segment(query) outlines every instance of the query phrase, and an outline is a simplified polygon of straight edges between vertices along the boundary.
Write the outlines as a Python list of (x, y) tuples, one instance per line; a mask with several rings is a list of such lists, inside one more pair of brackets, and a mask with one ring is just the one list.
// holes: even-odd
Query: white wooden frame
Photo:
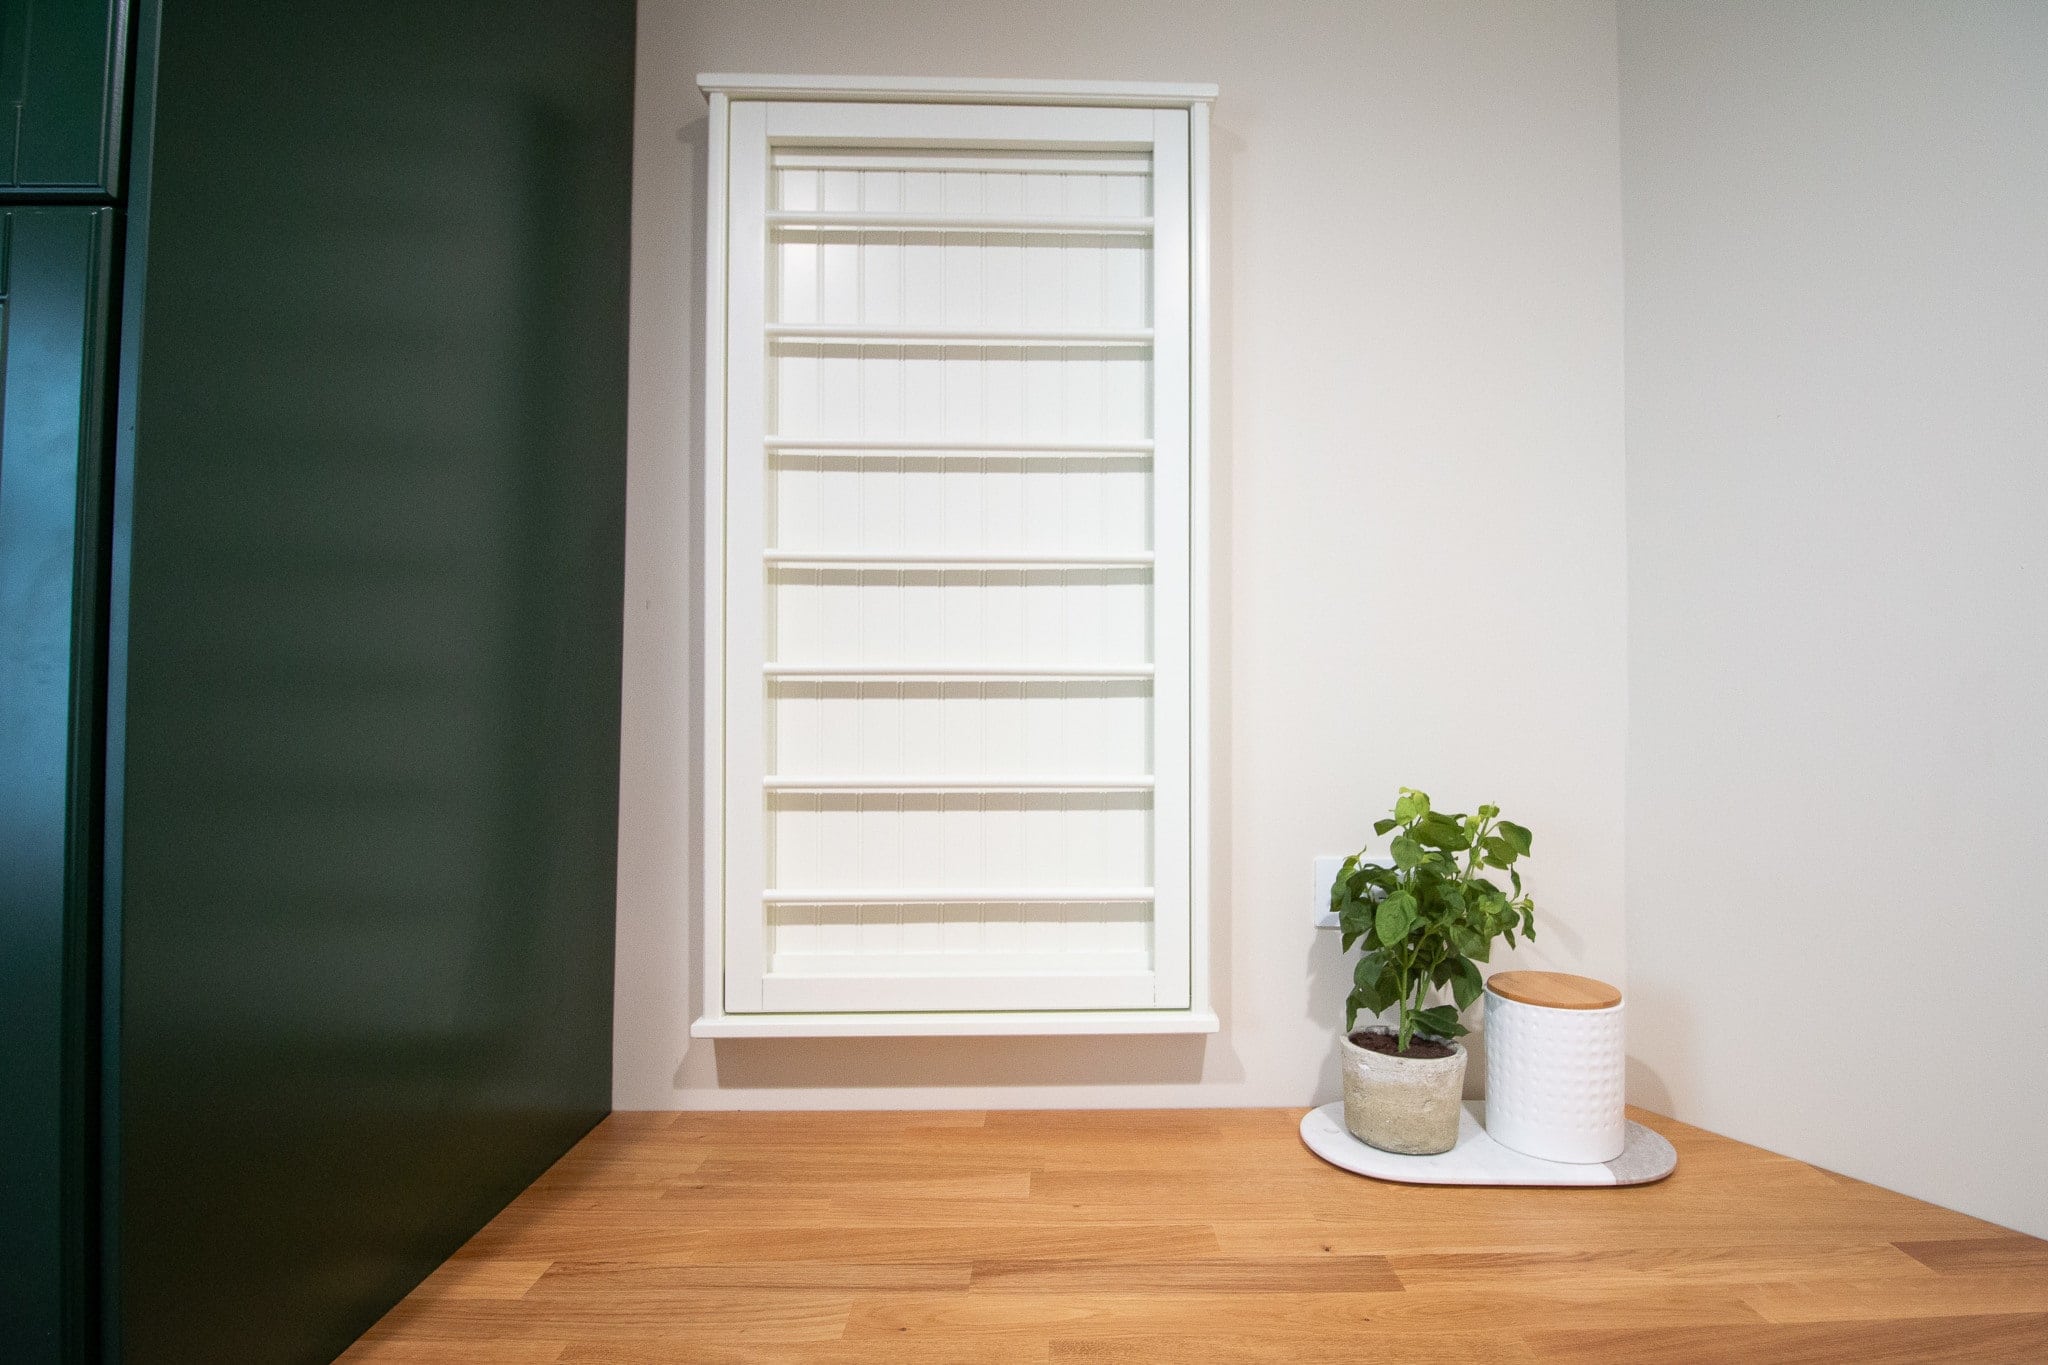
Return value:
[[(1208, 86), (727, 76), (701, 76), (709, 101), (706, 371), (704, 929), (705, 1012), (691, 1030), (697, 1037), (886, 1036), (1210, 1032), (1219, 1027), (1209, 1001), (1208, 889), (1208, 284)], [(877, 1010), (872, 988), (805, 974), (800, 997), (772, 988), (758, 921), (728, 925), (732, 867), (766, 868), (761, 817), (728, 807), (735, 733), (757, 749), (764, 730), (760, 661), (770, 659), (761, 612), (726, 612), (729, 562), (810, 568), (943, 568), (962, 560), (942, 553), (832, 551), (761, 543), (765, 527), (730, 523), (728, 504), (759, 505), (760, 462), (728, 460), (728, 450), (798, 451), (827, 444), (763, 429), (758, 403), (733, 402), (734, 386), (761, 382), (728, 366), (735, 337), (876, 341), (1152, 343), (1152, 430), (1146, 441), (998, 441), (984, 451), (1075, 458), (1186, 447), (1187, 462), (1153, 461), (1154, 496), (1186, 506), (1185, 520), (1152, 526), (1153, 548), (1142, 553), (973, 555), (972, 564), (1026, 570), (1144, 567), (1154, 602), (1185, 600), (1186, 610), (1154, 614), (1152, 657), (1164, 667), (1019, 665), (1004, 677), (1155, 677), (1154, 689), (1184, 688), (1184, 696), (1152, 698), (1154, 773), (1055, 778), (1024, 772), (951, 780), (922, 776), (844, 778), (833, 773), (759, 775), (760, 790), (785, 793), (1020, 794), (1048, 791), (1143, 792), (1152, 801), (1153, 843), (1177, 854), (1153, 863), (1153, 887), (1062, 887), (1054, 904), (1151, 900), (1154, 963), (1170, 963), (1186, 986), (1167, 991), (1155, 972), (1103, 970), (1088, 977), (1087, 1006), (987, 1007), (994, 982), (963, 973), (919, 983), (915, 1010)], [(968, 147), (1045, 145), (1033, 109), (1068, 109), (1062, 127), (1087, 127), (1107, 145), (1130, 143), (1147, 110), (1185, 116), (1152, 121), (1154, 191), (1168, 208), (1186, 199), (1185, 233), (1144, 220), (1013, 214), (972, 219), (972, 227), (1012, 232), (1153, 231), (1155, 274), (1187, 279), (1187, 290), (1154, 287), (1150, 328), (986, 333), (927, 327), (873, 328), (771, 321), (762, 288), (730, 290), (730, 278), (766, 280), (765, 239), (726, 231), (738, 203), (770, 226), (957, 228), (960, 217), (850, 214), (776, 208), (765, 194), (763, 145), (773, 126), (801, 130), (829, 102), (833, 145), (900, 140), (904, 122), (892, 109), (909, 104), (966, 105), (949, 116), (948, 141)], [(1009, 889), (907, 887), (825, 896), (750, 886), (754, 906), (799, 903), (1001, 903)], [(769, 677), (946, 677), (946, 666), (876, 669), (835, 662), (772, 661)], [(959, 457), (974, 442), (832, 439), (834, 455)], [(844, 968), (829, 955), (802, 958), (828, 972)], [(1157, 490), (1184, 471), (1185, 489)], [(749, 686), (732, 672), (753, 668)]]

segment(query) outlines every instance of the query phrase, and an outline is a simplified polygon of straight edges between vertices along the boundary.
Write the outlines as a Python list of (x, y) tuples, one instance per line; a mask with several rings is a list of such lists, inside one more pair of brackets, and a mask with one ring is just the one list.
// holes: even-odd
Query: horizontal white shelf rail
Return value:
[(1052, 346), (1151, 345), (1155, 333), (1149, 328), (1042, 329), (982, 329), (935, 327), (890, 327), (841, 324), (772, 323), (762, 330), (772, 340), (852, 343), (859, 345), (897, 345), (910, 344), (975, 345), (1007, 347)]
[(773, 436), (764, 439), (764, 445), (769, 452), (839, 455), (930, 455), (969, 457), (1035, 455), (1076, 456), (1124, 456), (1132, 454), (1151, 454), (1155, 445), (1150, 439), (1131, 439), (1088, 441), (1060, 440), (1022, 440), (849, 438)]
[(988, 777), (936, 778), (897, 776), (861, 777), (827, 776), (823, 777), (777, 776), (765, 777), (763, 786), (769, 791), (798, 793), (847, 792), (866, 794), (913, 794), (936, 793), (988, 794), (1007, 793), (1128, 793), (1152, 791), (1155, 779), (1147, 775), (1130, 776), (1014, 777)]
[(1040, 232), (1086, 234), (1150, 234), (1154, 223), (1150, 217), (991, 216), (879, 213), (845, 213), (785, 210), (766, 213), (766, 220), (771, 227), (815, 228), (829, 230), (860, 230), (962, 232)]
[(932, 665), (910, 664), (875, 665), (855, 664), (794, 664), (772, 663), (764, 665), (764, 673), (771, 678), (844, 678), (909, 681), (955, 679), (993, 681), (1020, 679), (1042, 679), (1075, 681), (1149, 679), (1155, 675), (1152, 665), (1144, 664), (1081, 667), (1022, 665)]
[(967, 554), (939, 552), (813, 552), (773, 549), (764, 552), (764, 560), (771, 565), (837, 567), (903, 567), (976, 569), (991, 568), (1025, 568), (1076, 569), (1150, 567), (1155, 561), (1150, 552), (1090, 555), (1067, 555), (1052, 553), (1029, 553)]
[[(1035, 172), (1072, 173), (1077, 165), (1071, 157), (1012, 149), (938, 149), (934, 148), (894, 149), (875, 147), (834, 149), (784, 145), (776, 150), (775, 165), (778, 170), (968, 172), (1031, 173)], [(1088, 161), (1089, 172), (1102, 175), (1149, 175), (1153, 166), (1148, 153), (1136, 152), (1123, 155), (1097, 153)]]
[(1123, 888), (1019, 889), (1019, 887), (966, 889), (944, 888), (865, 889), (767, 889), (762, 892), (763, 901), (770, 904), (807, 905), (1004, 904), (1149, 904), (1155, 899), (1152, 887)]

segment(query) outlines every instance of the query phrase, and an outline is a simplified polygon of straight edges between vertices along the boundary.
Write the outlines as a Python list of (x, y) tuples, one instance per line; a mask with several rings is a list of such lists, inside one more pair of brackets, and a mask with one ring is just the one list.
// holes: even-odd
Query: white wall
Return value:
[(1630, 570), (1629, 973), (1637, 1086), (1685, 1120), (2041, 1235), (2048, 1235), (2048, 1015), (2039, 999), (2048, 928), (2036, 872), (2048, 819), (2048, 276), (2048, 5), (1840, 3), (1628, 3), (1621, 12), (1626, 240)]
[[(944, 0), (832, 5), (776, 0), (645, 0), (640, 9), (626, 675), (615, 1091), (618, 1107), (1299, 1104), (1336, 1094), (1333, 1048), (1348, 977), (1333, 933), (1313, 930), (1305, 899), (1311, 857), (1354, 848), (1403, 782), (1461, 804), (1494, 799), (1538, 834), (1531, 884), (1549, 918), (1534, 962), (1620, 979), (1625, 628), (1615, 21), (1611, 3), (1476, 4), (975, 2)], [(1220, 81), (1215, 117), (1217, 542), (1216, 989), (1225, 1029), (1214, 1038), (691, 1042), (686, 1031), (699, 1006), (692, 840), (690, 599), (701, 259), (702, 69)]]

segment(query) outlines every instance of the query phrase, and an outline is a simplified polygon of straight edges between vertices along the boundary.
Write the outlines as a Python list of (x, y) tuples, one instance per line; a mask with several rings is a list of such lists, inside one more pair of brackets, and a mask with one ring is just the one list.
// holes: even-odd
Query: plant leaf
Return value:
[(1463, 1035), (1469, 1031), (1458, 1019), (1459, 1011), (1452, 1005), (1441, 1005), (1415, 1012), (1413, 1019), (1416, 1031), (1448, 1039)]
[(1375, 913), (1375, 926), (1381, 945), (1391, 948), (1405, 940), (1413, 923), (1416, 904), (1413, 894), (1400, 890), (1379, 903)]
[(1430, 847), (1451, 851), (1459, 851), (1470, 847), (1470, 842), (1459, 822), (1460, 817), (1431, 812), (1418, 821), (1412, 834), (1415, 840)]
[[(1340, 927), (1348, 937), (1362, 936), (1371, 929), (1374, 919), (1374, 905), (1370, 902), (1354, 898), (1348, 900), (1337, 913)], [(1346, 949), (1350, 946), (1347, 940)]]
[(1451, 976), (1450, 981), (1457, 1007), (1461, 1011), (1471, 1006), (1483, 992), (1483, 980), (1476, 966), (1466, 957), (1461, 956), (1450, 959)]
[[(1433, 809), (1426, 793), (1403, 787), (1390, 817), (1375, 821), (1375, 834), (1394, 836), (1383, 861), (1372, 861), (1364, 850), (1346, 860), (1330, 898), (1348, 949), (1364, 948), (1347, 1002), (1347, 1030), (1355, 1027), (1358, 1011), (1396, 1015), (1403, 1049), (1418, 1032), (1448, 1039), (1467, 1032), (1458, 1016), (1476, 1002), (1485, 989), (1482, 969), (1495, 939), (1504, 937), (1512, 949), (1520, 938), (1534, 938), (1534, 907), (1515, 864), (1530, 853), (1534, 838), (1526, 827), (1498, 818), (1500, 808), (1488, 802), (1471, 816)], [(1417, 988), (1446, 987), (1454, 1003), (1416, 1009)], [(1496, 867), (1507, 872), (1512, 891), (1504, 891), (1480, 872)]]
[(1376, 887), (1391, 890), (1396, 882), (1396, 870), (1369, 863), (1360, 866), (1348, 879), (1348, 887), (1354, 896), (1363, 898), (1371, 887)]
[(1399, 998), (1396, 982), (1396, 973), (1389, 962), (1376, 951), (1362, 958), (1355, 973), (1352, 999), (1369, 1012), (1376, 1015), (1391, 1007)]

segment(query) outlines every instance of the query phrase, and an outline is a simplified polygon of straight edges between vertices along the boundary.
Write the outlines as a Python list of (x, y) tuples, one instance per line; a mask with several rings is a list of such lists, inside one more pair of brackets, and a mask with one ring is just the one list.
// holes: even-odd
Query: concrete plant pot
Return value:
[[(1436, 1039), (1453, 1051), (1444, 1058), (1410, 1058), (1372, 1051), (1341, 1037), (1345, 1124), (1357, 1139), (1383, 1151), (1411, 1155), (1433, 1155), (1451, 1150), (1458, 1140), (1467, 1054), (1462, 1044), (1449, 1040)], [(1388, 1029), (1368, 1029), (1363, 1032), (1390, 1033)]]

